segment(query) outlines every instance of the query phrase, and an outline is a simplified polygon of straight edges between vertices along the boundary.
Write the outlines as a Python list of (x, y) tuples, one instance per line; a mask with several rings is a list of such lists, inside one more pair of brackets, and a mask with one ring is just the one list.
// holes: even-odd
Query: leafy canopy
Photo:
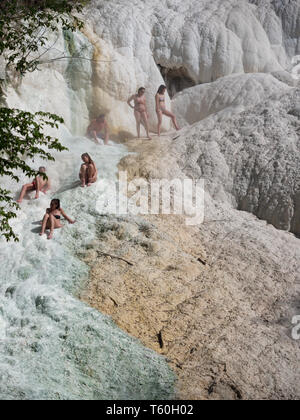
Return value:
[(80, 0), (1, 0), (0, 17), (0, 55), (4, 56), (8, 65), (12, 65), (19, 72), (24, 75), (26, 71), (34, 71), (38, 63), (36, 55), (41, 47), (46, 46), (48, 32), (56, 32), (59, 24), (63, 29), (73, 31), (77, 28), (81, 28), (83, 24), (75, 13), (82, 11), (83, 5), (88, 2)]
[[(10, 69), (23, 76), (29, 71), (34, 71), (39, 63), (41, 52), (46, 44), (49, 33), (57, 31), (58, 27), (68, 30), (74, 31), (83, 25), (77, 15), (88, 1), (80, 0), (1, 0), (0, 9), (0, 58), (4, 59), (6, 69)], [(19, 182), (16, 172), (21, 170), (24, 174), (30, 177), (36, 177), (39, 173), (26, 162), (38, 157), (49, 161), (54, 160), (50, 150), (62, 151), (66, 149), (60, 144), (59, 139), (43, 135), (46, 127), (58, 128), (58, 124), (64, 122), (62, 118), (56, 115), (42, 112), (32, 113), (16, 109), (10, 109), (6, 107), (3, 91), (4, 80), (0, 80), (0, 146), (0, 177), (7, 176)], [(5, 189), (0, 186), (0, 234), (8, 241), (12, 239), (18, 240), (10, 224), (11, 220), (16, 217), (15, 211), (20, 207), (14, 202), (11, 191)]]

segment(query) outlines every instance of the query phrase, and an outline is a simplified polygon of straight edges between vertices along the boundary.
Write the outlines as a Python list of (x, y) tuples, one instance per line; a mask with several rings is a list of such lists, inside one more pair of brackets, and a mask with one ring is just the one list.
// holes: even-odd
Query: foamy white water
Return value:
[[(127, 152), (125, 147), (120, 145), (98, 146), (84, 137), (73, 137), (65, 130), (61, 135), (70, 151), (59, 154), (56, 162), (47, 164), (48, 173), (53, 181), (53, 191), (37, 200), (25, 199), (13, 225), (20, 238), (20, 243), (0, 242), (0, 399), (8, 399), (142, 399), (169, 398), (173, 391), (173, 375), (164, 359), (121, 331), (110, 319), (76, 299), (76, 293), (88, 277), (88, 267), (76, 257), (76, 253), (94, 238), (95, 224), (102, 217), (95, 208), (99, 190), (109, 198), (109, 190), (102, 192), (101, 179), (116, 179), (117, 163)], [(41, 220), (53, 197), (61, 199), (61, 206), (69, 216), (76, 219), (76, 223), (70, 226), (66, 221), (63, 229), (55, 231), (54, 239), (50, 241), (38, 235)], [(99, 170), (99, 182), (91, 187), (83, 189), (78, 186), (78, 175), (83, 151), (90, 153)], [(2, 180), (6, 186), (19, 192), (20, 186), (8, 180)], [(35, 161), (37, 167), (43, 162)]]

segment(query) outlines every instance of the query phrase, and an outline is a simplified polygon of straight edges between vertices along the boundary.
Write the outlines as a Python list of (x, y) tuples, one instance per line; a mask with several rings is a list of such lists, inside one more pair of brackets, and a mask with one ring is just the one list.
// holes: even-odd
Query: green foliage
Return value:
[[(56, 32), (59, 25), (65, 30), (75, 31), (83, 25), (76, 15), (88, 1), (80, 0), (0, 0), (0, 54), (4, 59), (7, 67), (14, 70), (22, 76), (29, 71), (34, 71), (37, 67), (42, 54), (40, 50), (46, 50), (47, 36), (52, 32)], [(21, 171), (29, 177), (36, 177), (39, 173), (27, 163), (38, 157), (47, 160), (53, 161), (52, 150), (61, 151), (66, 150), (60, 143), (58, 139), (45, 135), (43, 130), (47, 127), (58, 128), (58, 123), (63, 123), (63, 119), (56, 115), (40, 112), (34, 114), (20, 110), (7, 108), (3, 106), (0, 110), (0, 177), (7, 176), (19, 182), (16, 171)], [(15, 212), (19, 207), (13, 200), (12, 193), (0, 186), (0, 231), (7, 241), (13, 239), (17, 241), (17, 237), (10, 225), (10, 221), (17, 216)], [(0, 102), (4, 104), (3, 89), (0, 81)]]
[[(31, 159), (34, 163), (34, 159), (38, 157), (46, 160), (55, 161), (50, 152), (52, 150), (62, 151), (66, 149), (59, 143), (58, 139), (49, 136), (45, 136), (43, 130), (45, 126), (58, 128), (58, 124), (64, 122), (61, 118), (52, 114), (40, 112), (33, 114), (19, 110), (4, 108), (0, 108), (0, 177), (7, 176), (15, 180), (20, 181), (15, 171), (20, 170), (29, 177), (35, 178), (39, 173), (26, 163), (24, 159), (25, 155), (27, 162)], [(9, 224), (9, 220), (17, 216), (12, 210), (18, 208), (17, 204), (13, 202), (13, 198), (10, 192), (0, 187), (0, 230), (7, 240), (12, 239), (18, 240)]]
[(73, 31), (78, 28), (80, 29), (83, 24), (76, 15), (76, 12), (80, 12), (85, 2), (80, 0), (1, 0), (0, 19), (0, 55), (4, 56), (8, 65), (12, 65), (19, 73), (23, 74), (27, 71), (34, 71), (39, 63), (40, 53), (40, 48), (45, 46), (47, 42), (47, 35), (52, 32), (56, 32), (59, 24), (63, 29)]

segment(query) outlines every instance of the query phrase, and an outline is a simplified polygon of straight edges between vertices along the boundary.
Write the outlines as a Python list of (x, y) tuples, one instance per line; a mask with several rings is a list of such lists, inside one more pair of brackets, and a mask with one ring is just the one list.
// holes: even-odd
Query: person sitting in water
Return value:
[(104, 114), (100, 114), (96, 119), (92, 120), (90, 124), (87, 129), (87, 135), (89, 138), (94, 139), (96, 143), (100, 143), (98, 136), (102, 139), (104, 140), (104, 144), (108, 146), (109, 134), (108, 129), (108, 125), (106, 121), (105, 116)]
[(63, 210), (60, 206), (60, 200), (58, 199), (53, 199), (50, 204), (50, 208), (47, 209), (44, 218), (43, 217), (42, 227), (41, 231), (40, 236), (44, 235), (46, 229), (50, 229), (50, 233), (48, 235), (48, 239), (52, 239), (53, 235), (54, 229), (58, 229), (64, 227), (61, 223), (61, 217), (64, 217), (70, 224), (74, 224), (75, 222), (67, 216)]
[(85, 187), (86, 184), (89, 188), (89, 186), (97, 181), (98, 172), (95, 164), (88, 153), (84, 153), (81, 157), (83, 162), (84, 162), (81, 166), (79, 176), (81, 183), (81, 187)]
[(38, 172), (42, 175), (37, 176), (33, 182), (29, 184), (25, 184), (22, 188), (22, 190), (19, 199), (16, 201), (20, 204), (21, 204), (27, 192), (36, 191), (35, 199), (39, 199), (39, 193), (42, 192), (46, 194), (47, 192), (50, 188), (50, 179), (43, 176), (42, 174), (46, 175), (46, 168), (44, 167), (40, 167)]

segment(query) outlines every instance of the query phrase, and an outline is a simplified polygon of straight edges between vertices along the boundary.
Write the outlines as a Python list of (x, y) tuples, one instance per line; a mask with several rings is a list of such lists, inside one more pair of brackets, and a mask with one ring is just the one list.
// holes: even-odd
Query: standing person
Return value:
[[(144, 126), (147, 134), (147, 137), (150, 141), (151, 139), (149, 132), (148, 114), (147, 110), (145, 94), (145, 88), (141, 87), (140, 89), (139, 87), (138, 93), (133, 95), (129, 98), (127, 102), (129, 106), (133, 109), (134, 109), (134, 113), (136, 121), (137, 133), (137, 137), (140, 138), (140, 127), (142, 122)], [(134, 106), (130, 103), (134, 100)]]
[(108, 145), (109, 136), (108, 125), (106, 121), (105, 116), (104, 114), (100, 114), (96, 119), (92, 120), (90, 124), (87, 129), (87, 136), (92, 139), (94, 139), (96, 143), (100, 143), (99, 140), (98, 136), (104, 140), (104, 145)]
[(74, 224), (75, 222), (67, 216), (63, 210), (60, 206), (60, 200), (56, 199), (53, 199), (50, 204), (50, 208), (47, 209), (44, 218), (43, 217), (42, 227), (41, 231), (40, 236), (44, 235), (46, 229), (50, 229), (50, 233), (48, 235), (48, 239), (52, 239), (53, 235), (54, 229), (58, 229), (64, 227), (61, 223), (61, 217), (64, 217), (70, 224)]
[(159, 88), (157, 93), (155, 97), (156, 107), (156, 111), (158, 119), (158, 136), (160, 136), (161, 132), (162, 119), (163, 115), (167, 116), (167, 117), (171, 118), (175, 128), (178, 132), (179, 128), (175, 115), (171, 112), (166, 109), (165, 100), (165, 93), (167, 89), (166, 86), (162, 85)]
[[(34, 179), (32, 183), (28, 184), (25, 184), (22, 188), (20, 196), (18, 200), (17, 199), (17, 203), (21, 204), (27, 192), (36, 191), (35, 199), (38, 199), (40, 191), (44, 193), (46, 193), (50, 188), (50, 179), (44, 178), (44, 176), (43, 175), (39, 175)], [(40, 167), (39, 170), (40, 173), (46, 175), (46, 168), (44, 167)]]
[(94, 162), (88, 153), (84, 153), (81, 157), (83, 162), (84, 162), (81, 166), (79, 176), (81, 183), (81, 187), (85, 187), (86, 184), (88, 187), (92, 185), (91, 184), (96, 182), (98, 173), (96, 166)]

